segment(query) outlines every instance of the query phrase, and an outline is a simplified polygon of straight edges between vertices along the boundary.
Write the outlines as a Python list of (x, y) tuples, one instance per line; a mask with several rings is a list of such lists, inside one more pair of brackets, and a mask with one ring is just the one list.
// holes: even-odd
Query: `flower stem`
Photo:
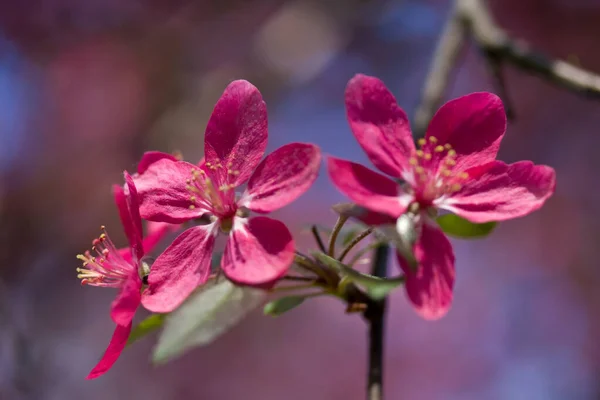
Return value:
[(348, 219), (348, 217), (343, 215), (340, 215), (337, 220), (332, 232), (329, 238), (328, 249), (328, 255), (333, 258), (335, 258), (335, 244), (338, 236), (343, 226)]
[(311, 231), (315, 239), (320, 250), (324, 253), (327, 251), (325, 247), (324, 243), (321, 237), (317, 227), (318, 226), (314, 225), (311, 227)]
[(371, 227), (362, 232), (351, 241), (344, 249), (338, 259), (341, 262), (351, 250), (353, 248), (361, 241), (373, 232), (374, 227)]
[[(368, 371), (367, 400), (383, 400), (383, 352), (384, 330), (384, 322), (386, 303), (386, 298), (379, 301), (371, 301), (364, 315), (369, 325), (369, 364)], [(376, 249), (375, 256), (373, 261), (372, 274), (379, 277), (385, 278), (387, 274), (388, 245), (381, 245)]]
[(270, 292), (273, 293), (277, 293), (290, 291), (306, 289), (313, 288), (316, 286), (314, 280), (313, 282), (305, 284), (290, 286), (285, 286), (271, 289)]

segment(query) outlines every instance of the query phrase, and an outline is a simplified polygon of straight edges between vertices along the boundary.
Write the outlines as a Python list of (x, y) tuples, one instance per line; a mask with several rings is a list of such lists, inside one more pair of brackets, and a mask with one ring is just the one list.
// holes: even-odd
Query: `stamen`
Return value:
[(97, 239), (93, 240), (92, 250), (97, 256), (93, 256), (88, 250), (83, 254), (76, 255), (78, 260), (82, 261), (82, 268), (77, 268), (78, 277), (81, 281), (82, 285), (88, 285), (106, 287), (121, 287), (126, 280), (135, 269), (134, 265), (123, 258), (110, 239), (105, 231), (105, 227), (102, 226), (103, 233)]
[(417, 149), (416, 154), (419, 157), (423, 157), (424, 155), (424, 154), (423, 150), (418, 150)]
[(444, 151), (444, 147), (440, 145), (439, 145), (435, 147), (434, 150), (434, 151), (439, 153)]
[(432, 136), (429, 137), (429, 142), (433, 144), (437, 143), (438, 139), (436, 137)]
[(426, 144), (426, 140), (423, 138), (421, 138), (417, 140), (418, 144), (418, 145), (423, 146)]

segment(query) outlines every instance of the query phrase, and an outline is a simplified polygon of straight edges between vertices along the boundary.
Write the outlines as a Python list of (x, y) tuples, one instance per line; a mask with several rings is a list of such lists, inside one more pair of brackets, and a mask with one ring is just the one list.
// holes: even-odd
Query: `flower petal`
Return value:
[(280, 221), (264, 217), (255, 217), (250, 219), (236, 218), (234, 222), (234, 227), (229, 237), (221, 263), (222, 270), (229, 279), (239, 284), (254, 285), (259, 286), (276, 280), (285, 274), (293, 262), (295, 249), (293, 238), (287, 227)]
[(191, 200), (190, 202), (191, 193), (186, 182), (192, 177), (192, 170), (199, 167), (183, 161), (174, 161), (165, 158), (152, 163), (144, 173), (133, 178), (137, 189), (140, 201), (140, 214), (145, 219), (153, 221), (177, 224), (199, 217), (208, 210), (198, 207), (190, 210)]
[(129, 243), (128, 251), (137, 258), (141, 258), (140, 254), (143, 250), (141, 246), (141, 233), (137, 231), (137, 225), (134, 221), (133, 217), (130, 212), (129, 201), (123, 187), (118, 185), (113, 185), (113, 195), (119, 214), (121, 222)]
[(145, 255), (142, 240), (143, 237), (142, 222), (139, 209), (140, 205), (137, 190), (132, 178), (127, 171), (124, 171), (126, 200), (132, 225), (132, 231), (134, 235), (133, 242), (130, 239), (130, 245), (138, 260), (139, 260)]
[(171, 224), (160, 222), (147, 222), (147, 236), (143, 240), (143, 244), (144, 252), (147, 254), (153, 251), (160, 241), (170, 232), (176, 231), (179, 227), (179, 225)]
[(142, 303), (148, 310), (159, 313), (171, 312), (181, 304), (193, 290), (207, 281), (210, 273), (211, 260), (215, 239), (215, 232), (216, 224), (212, 224), (194, 227), (187, 230), (177, 237), (174, 241), (155, 261), (151, 267), (148, 279), (148, 289), (142, 293)]
[(237, 186), (247, 181), (264, 154), (266, 148), (268, 135), (267, 128), (267, 111), (266, 106), (258, 89), (250, 83), (244, 80), (236, 80), (229, 84), (215, 106), (214, 110), (207, 125), (205, 137), (205, 159), (207, 167), (213, 170), (213, 174), (218, 180), (216, 187), (220, 187), (224, 184), (230, 184)]
[(373, 164), (381, 171), (394, 177), (400, 177), (402, 170), (406, 169), (411, 154), (415, 149), (407, 115), (398, 105), (394, 96), (386, 87), (382, 81), (374, 77), (358, 74), (348, 82), (345, 94), (347, 117), (352, 131), (357, 140)]
[[(426, 136), (427, 144), (424, 150), (430, 150), (434, 157), (431, 163), (435, 165), (447, 153), (431, 151), (437, 146), (449, 144), (456, 153), (455, 164), (453, 171), (458, 172), (495, 160), (501, 141), (505, 133), (507, 124), (506, 115), (501, 99), (492, 93), (480, 92), (470, 94), (450, 101), (443, 105), (436, 113), (429, 124)], [(432, 144), (431, 137), (436, 137), (436, 141)]]
[(133, 319), (135, 313), (141, 302), (141, 294), (142, 282), (136, 270), (132, 275), (126, 282), (113, 302), (111, 306), (111, 317), (115, 324), (123, 326), (130, 324)]
[(110, 342), (102, 358), (85, 379), (91, 380), (97, 378), (107, 372), (113, 365), (116, 362), (127, 343), (132, 327), (131, 321), (128, 325), (124, 326), (117, 325)]
[(336, 187), (353, 201), (362, 206), (373, 211), (384, 213), (393, 217), (397, 217), (404, 213), (410, 202), (409, 197), (401, 192), (398, 184), (392, 180), (357, 163), (332, 157), (328, 157), (328, 171), (331, 179)]
[(319, 148), (313, 144), (292, 143), (281, 147), (266, 157), (256, 169), (250, 179), (246, 193), (240, 200), (240, 205), (245, 206), (256, 212), (266, 213), (280, 208), (292, 202), (305, 192), (313, 183), (317, 177), (321, 161), (321, 154)]
[(426, 222), (422, 224), (420, 237), (414, 248), (414, 255), (418, 262), (417, 271), (413, 271), (398, 252), (397, 254), (399, 263), (405, 274), (406, 279), (405, 286), (408, 297), (415, 308), (416, 312), (424, 318), (430, 320), (438, 319), (445, 315), (451, 306), (453, 295), (453, 289), (455, 278), (455, 259), (452, 246), (442, 231)]
[(142, 174), (147, 170), (150, 165), (159, 160), (164, 159), (168, 159), (172, 161), (179, 161), (174, 155), (157, 151), (149, 151), (144, 153), (139, 163), (138, 162), (137, 173)]
[(469, 181), (465, 182), (462, 189), (450, 198), (440, 203), (439, 207), (450, 211), (472, 222), (481, 223), (492, 221), (501, 221), (524, 216), (540, 208), (549, 197), (555, 192), (556, 178), (554, 169), (544, 165), (535, 165), (530, 161), (523, 161), (508, 165), (499, 161), (494, 161), (483, 166), (476, 167), (466, 171), (470, 177)]

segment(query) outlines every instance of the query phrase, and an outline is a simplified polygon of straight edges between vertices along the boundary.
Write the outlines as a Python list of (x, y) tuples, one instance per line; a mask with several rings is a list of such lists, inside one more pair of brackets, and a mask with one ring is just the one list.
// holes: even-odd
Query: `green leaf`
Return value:
[(463, 218), (453, 214), (446, 214), (437, 218), (437, 222), (445, 233), (451, 236), (461, 238), (481, 238), (487, 236), (493, 231), (497, 224), (496, 222), (490, 222), (478, 224), (470, 222)]
[(286, 296), (288, 297), (283, 297), (270, 302), (265, 305), (263, 310), (264, 314), (276, 317), (281, 315), (286, 312), (298, 306), (304, 302), (305, 298), (304, 296)]
[(158, 363), (163, 363), (180, 355), (190, 348), (209, 344), (236, 324), (247, 314), (261, 304), (266, 296), (266, 292), (253, 288), (237, 286), (227, 280), (211, 281), (195, 291), (181, 306), (170, 314), (166, 319), (165, 325), (153, 353), (153, 362)]
[(403, 277), (391, 279), (386, 279), (359, 272), (332, 258), (322, 253), (315, 253), (314, 256), (324, 264), (337, 271), (359, 286), (366, 290), (367, 294), (374, 300), (380, 300), (387, 296), (392, 290), (401, 285), (404, 281)]
[(127, 346), (129, 346), (135, 342), (142, 338), (148, 334), (158, 329), (163, 325), (166, 315), (167, 314), (152, 314), (139, 323), (132, 331), (128, 339)]

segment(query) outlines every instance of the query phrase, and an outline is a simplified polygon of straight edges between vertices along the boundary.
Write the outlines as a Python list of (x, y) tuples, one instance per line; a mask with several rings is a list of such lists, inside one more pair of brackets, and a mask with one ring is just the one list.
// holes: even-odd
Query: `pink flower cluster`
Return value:
[[(294, 261), (295, 249), (293, 237), (284, 223), (263, 215), (293, 202), (311, 186), (317, 177), (321, 163), (321, 151), (314, 144), (294, 143), (283, 146), (263, 158), (267, 143), (267, 109), (260, 93), (250, 82), (240, 80), (230, 83), (217, 103), (205, 131), (205, 157), (197, 164), (182, 161), (169, 154), (150, 152), (144, 155), (135, 174), (124, 173), (126, 185), (114, 187), (115, 200), (130, 248), (117, 250), (105, 231), (93, 243), (92, 251), (78, 256), (84, 263), (78, 271), (83, 284), (120, 288), (110, 309), (116, 328), (104, 356), (87, 377), (92, 380), (109, 370), (124, 349), (131, 331), (134, 314), (140, 305), (153, 312), (168, 313), (174, 310), (197, 288), (209, 280), (215, 238), (221, 233), (228, 238), (220, 267), (224, 275), (235, 284), (269, 288), (285, 275)], [(363, 221), (369, 224), (396, 224), (396, 219), (408, 213), (412, 215), (419, 232), (413, 251), (418, 264), (417, 269), (409, 267), (402, 256), (398, 257), (406, 279), (406, 291), (411, 302), (423, 317), (433, 319), (442, 316), (450, 308), (454, 278), (454, 255), (450, 243), (432, 217), (432, 210), (446, 210), (474, 222), (499, 221), (522, 216), (539, 208), (555, 189), (555, 174), (551, 168), (526, 161), (508, 165), (494, 159), (507, 125), (500, 99), (490, 93), (475, 93), (449, 102), (440, 109), (431, 122), (426, 137), (414, 145), (406, 115), (381, 81), (375, 78), (358, 75), (349, 82), (346, 93), (347, 114), (353, 134), (374, 165), (390, 178), (350, 161), (329, 157), (327, 163), (329, 174), (336, 187), (358, 205), (368, 210)], [(192, 226), (180, 234), (149, 267), (144, 257), (168, 231), (190, 221)], [(148, 236), (142, 237), (142, 218), (148, 221)]]

